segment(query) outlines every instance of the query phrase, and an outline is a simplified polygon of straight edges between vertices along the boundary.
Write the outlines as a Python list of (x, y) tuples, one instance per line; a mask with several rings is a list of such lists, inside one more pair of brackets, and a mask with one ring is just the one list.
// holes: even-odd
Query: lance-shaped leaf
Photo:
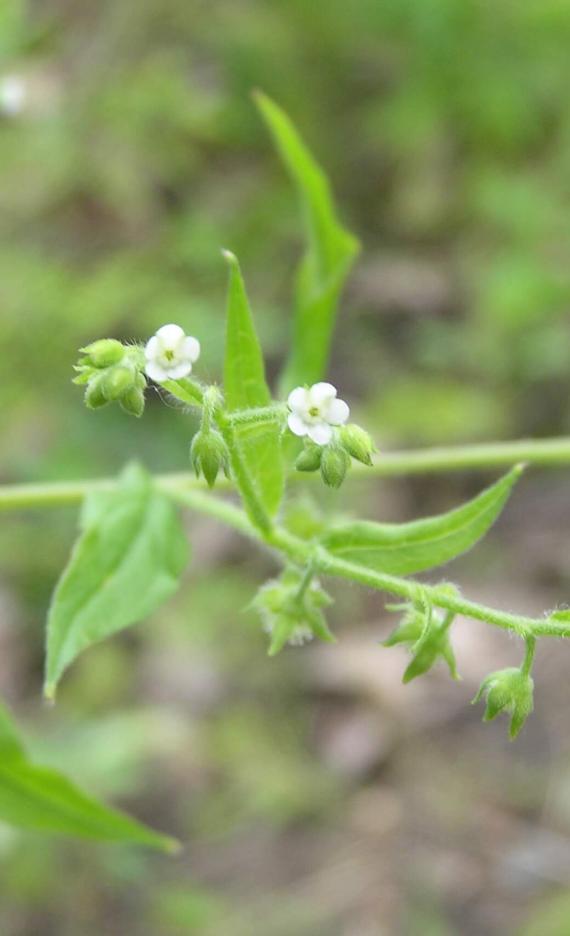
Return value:
[(45, 693), (48, 698), (53, 698), (57, 684), (64, 671), (80, 652), (92, 644), (140, 620), (152, 612), (176, 590), (187, 556), (187, 543), (175, 509), (168, 499), (155, 489), (150, 477), (139, 466), (129, 466), (115, 490), (87, 497), (82, 517), (83, 531), (73, 550), (70, 560), (55, 590), (48, 617), (47, 655)]
[(328, 180), (299, 136), (293, 124), (283, 110), (264, 94), (257, 92), (254, 99), (271, 133), (278, 151), (299, 192), (305, 217), (308, 245), (297, 275), (292, 353), (282, 378), (283, 390), (287, 391), (300, 384), (315, 382), (325, 377), (338, 304), (345, 280), (359, 249), (358, 240), (342, 226), (337, 218)]
[(353, 522), (334, 527), (321, 538), (321, 543), (333, 554), (371, 569), (397, 575), (407, 575), (440, 566), (470, 549), (490, 528), (500, 513), (514, 484), (523, 470), (521, 466), (517, 466), (512, 471), (472, 500), (457, 509), (441, 515), (403, 524), (386, 524), (370, 522)]
[[(263, 358), (238, 261), (232, 253), (224, 250), (224, 256), (228, 263), (230, 272), (227, 306), (227, 323), (224, 377), (224, 387), (226, 404), (229, 411), (268, 406), (271, 402), (271, 395), (266, 382)], [(236, 431), (236, 436), (258, 495), (266, 509), (273, 515), (277, 510), (283, 494), (284, 478), (282, 461), (280, 428), (277, 423), (263, 423), (240, 427)]]
[(58, 771), (33, 764), (28, 758), (9, 716), (4, 707), (0, 703), (0, 820), (15, 827), (47, 833), (56, 833), (77, 837), (108, 841), (124, 842), (147, 846), (174, 853), (179, 847), (177, 842), (152, 830), (121, 812), (107, 807), (84, 792)]

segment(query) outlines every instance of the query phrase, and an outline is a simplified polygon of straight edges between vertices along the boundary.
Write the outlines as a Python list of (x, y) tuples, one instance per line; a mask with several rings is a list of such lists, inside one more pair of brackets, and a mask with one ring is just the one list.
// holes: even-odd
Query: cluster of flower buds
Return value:
[(334, 642), (334, 638), (327, 625), (322, 609), (332, 604), (332, 599), (322, 588), (317, 580), (311, 578), (295, 567), (288, 567), (278, 579), (270, 580), (261, 588), (251, 604), (260, 615), (264, 630), (270, 637), (269, 655), (275, 655), (287, 644), (298, 646), (316, 637), (326, 642)]
[(85, 397), (86, 405), (92, 409), (97, 409), (113, 401), (118, 401), (123, 409), (129, 414), (140, 417), (144, 411), (146, 379), (143, 373), (144, 359), (140, 349), (135, 346), (126, 346), (114, 339), (100, 339), (81, 349), (82, 356), (75, 368), (77, 375), (74, 379), (75, 383), (86, 386)]
[(485, 694), (486, 698), (486, 709), (483, 717), (484, 721), (492, 720), (503, 711), (509, 712), (511, 716), (510, 728), (509, 733), (512, 740), (517, 736), (527, 718), (533, 710), (533, 696), (534, 682), (529, 673), (525, 672), (524, 667), (518, 668), (505, 669), (491, 673), (482, 683), (472, 703), (477, 703)]
[[(416, 602), (388, 606), (388, 610), (404, 612), (401, 622), (387, 639), (383, 643), (387, 648), (402, 643), (409, 648), (412, 654), (412, 658), (403, 676), (403, 682), (407, 683), (431, 669), (438, 659), (443, 659), (446, 663), (453, 679), (458, 679), (455, 657), (449, 636), (449, 629), (454, 617), (453, 613), (441, 614), (421, 598)], [(446, 586), (451, 590), (455, 591), (454, 586)]]
[(329, 487), (338, 488), (343, 482), (349, 467), (351, 457), (367, 465), (371, 465), (374, 446), (370, 435), (356, 424), (346, 424), (350, 413), (348, 405), (337, 397), (337, 390), (332, 384), (321, 382), (309, 388), (299, 387), (292, 391), (288, 399), (289, 410), (288, 425), (293, 433), (305, 439), (305, 447), (296, 460), (296, 470), (308, 472), (320, 470), (323, 481)]

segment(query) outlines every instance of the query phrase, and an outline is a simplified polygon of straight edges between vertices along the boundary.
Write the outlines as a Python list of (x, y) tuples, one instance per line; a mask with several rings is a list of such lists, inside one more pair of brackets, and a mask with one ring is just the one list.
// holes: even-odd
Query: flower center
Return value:
[(172, 362), (174, 359), (174, 351), (170, 349), (166, 349), (164, 352), (164, 357), (168, 362)]
[(309, 414), (312, 418), (316, 418), (320, 416), (320, 411), (318, 406), (313, 406), (309, 408)]

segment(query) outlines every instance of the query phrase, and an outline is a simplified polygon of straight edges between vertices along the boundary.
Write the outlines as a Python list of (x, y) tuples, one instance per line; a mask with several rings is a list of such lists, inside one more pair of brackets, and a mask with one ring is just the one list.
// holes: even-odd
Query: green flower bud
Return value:
[(339, 427), (339, 435), (340, 443), (349, 455), (364, 464), (370, 466), (372, 465), (372, 453), (376, 450), (370, 434), (356, 424), (349, 424)]
[(213, 487), (220, 469), (229, 477), (229, 452), (226, 444), (220, 433), (215, 430), (201, 430), (193, 437), (190, 453), (192, 463), (197, 476), (203, 474), (209, 487)]
[(483, 717), (484, 721), (493, 720), (502, 710), (511, 713), (510, 736), (512, 740), (518, 735), (528, 716), (533, 710), (533, 696), (534, 682), (530, 675), (521, 668), (509, 668), (490, 674), (482, 683), (475, 698), (471, 701), (475, 704), (486, 694), (486, 709)]
[(321, 475), (325, 484), (331, 488), (338, 489), (343, 482), (350, 464), (350, 459), (345, 450), (337, 445), (331, 444), (323, 448), (321, 459)]
[(85, 397), (84, 396), (86, 406), (91, 409), (98, 409), (106, 405), (109, 401), (103, 390), (103, 381), (102, 376), (98, 376), (92, 379), (91, 379), (86, 388)]
[(277, 579), (269, 581), (259, 591), (252, 604), (261, 617), (264, 630), (270, 637), (269, 655), (274, 656), (287, 644), (299, 646), (315, 637), (326, 642), (334, 642), (334, 637), (328, 627), (321, 609), (331, 603), (330, 596), (323, 590), (318, 582), (313, 580), (307, 585), (303, 585), (303, 574), (300, 570), (289, 568)]
[(106, 368), (122, 361), (126, 350), (120, 342), (114, 339), (100, 339), (79, 350), (86, 356), (84, 362), (93, 367), (99, 369)]
[(448, 632), (454, 616), (449, 612), (441, 614), (428, 605), (421, 602), (393, 606), (389, 606), (390, 610), (404, 610), (405, 612), (401, 622), (383, 644), (388, 647), (402, 643), (408, 645), (413, 657), (403, 675), (403, 682), (407, 683), (430, 670), (440, 658), (446, 662), (453, 680), (459, 678), (457, 671), (455, 658)]
[(143, 414), (145, 406), (145, 398), (144, 391), (139, 386), (135, 386), (120, 397), (120, 404), (125, 412), (136, 417), (141, 417)]
[(115, 365), (105, 371), (102, 381), (103, 391), (108, 400), (118, 400), (130, 391), (136, 384), (136, 371), (131, 367), (120, 365)]
[(304, 472), (312, 472), (318, 470), (321, 464), (322, 451), (322, 447), (312, 442), (306, 442), (304, 448), (297, 458), (295, 464), (296, 470)]

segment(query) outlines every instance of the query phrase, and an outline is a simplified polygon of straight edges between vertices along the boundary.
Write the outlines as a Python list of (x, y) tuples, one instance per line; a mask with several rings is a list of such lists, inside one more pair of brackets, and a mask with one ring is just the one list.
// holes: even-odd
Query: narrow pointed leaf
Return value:
[(299, 136), (293, 124), (283, 110), (264, 94), (257, 92), (255, 101), (271, 133), (278, 151), (299, 192), (305, 218), (307, 237), (307, 248), (298, 272), (296, 288), (292, 352), (283, 377), (283, 387), (286, 392), (296, 385), (318, 381), (325, 377), (339, 298), (346, 278), (359, 249), (358, 240), (343, 227), (337, 218), (334, 204), (327, 178)]
[[(228, 251), (224, 251), (230, 272), (227, 306), (227, 324), (224, 378), (224, 389), (227, 408), (231, 411), (268, 406), (271, 402), (271, 395), (266, 382), (263, 358), (239, 265), (236, 257)], [(284, 479), (281, 451), (280, 427), (276, 423), (264, 423), (236, 428), (236, 435), (259, 497), (270, 514), (274, 514), (279, 507), (283, 493)]]
[(54, 695), (56, 686), (64, 671), (82, 650), (149, 615), (176, 590), (187, 556), (187, 543), (176, 512), (169, 500), (155, 489), (149, 476), (139, 467), (131, 466), (124, 473), (117, 488), (113, 491), (94, 494), (87, 499), (82, 515), (82, 532), (53, 596), (48, 618), (47, 655), (45, 693), (51, 699)]
[(7, 711), (0, 704), (0, 820), (15, 827), (47, 833), (56, 833), (77, 837), (137, 844), (172, 852), (178, 849), (176, 841), (154, 831), (119, 811), (107, 807), (85, 793), (58, 771), (33, 764), (28, 760)]
[(374, 570), (399, 575), (407, 575), (440, 566), (470, 549), (488, 530), (499, 515), (514, 485), (523, 470), (520, 466), (461, 507), (441, 515), (403, 524), (385, 524), (369, 522), (357, 522), (344, 524), (333, 528), (321, 538), (321, 542), (332, 554)]

